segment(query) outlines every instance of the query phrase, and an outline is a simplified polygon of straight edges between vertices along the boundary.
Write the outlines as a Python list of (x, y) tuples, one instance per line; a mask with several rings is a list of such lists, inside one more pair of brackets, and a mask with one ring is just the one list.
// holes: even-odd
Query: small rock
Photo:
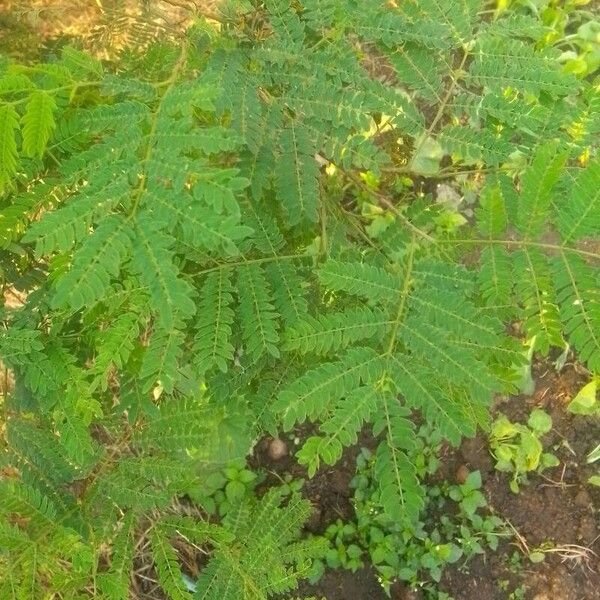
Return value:
[(455, 474), (455, 479), (458, 484), (464, 484), (470, 472), (466, 465), (462, 464), (464, 465), (460, 465)]
[(287, 444), (282, 440), (278, 438), (274, 438), (269, 444), (268, 453), (269, 457), (273, 460), (280, 460), (286, 456), (288, 452)]
[(449, 207), (456, 210), (459, 207), (463, 200), (463, 197), (452, 187), (446, 184), (437, 184), (436, 195), (436, 201)]
[(586, 489), (581, 489), (577, 494), (574, 499), (574, 503), (578, 506), (583, 508), (587, 508), (591, 502), (591, 498), (589, 493)]

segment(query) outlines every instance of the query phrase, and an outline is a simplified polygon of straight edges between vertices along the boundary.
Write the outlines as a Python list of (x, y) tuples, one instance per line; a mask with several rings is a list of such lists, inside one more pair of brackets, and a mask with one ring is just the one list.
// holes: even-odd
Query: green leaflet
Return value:
[(16, 455), (15, 463), (24, 470), (24, 480), (34, 482), (38, 490), (42, 490), (50, 498), (54, 498), (53, 493), (60, 498), (57, 487), (61, 484), (75, 479), (78, 475), (76, 466), (71, 463), (63, 450), (57, 443), (55, 438), (34, 423), (29, 423), (22, 419), (14, 419), (7, 430), (7, 438), (12, 450)]
[(266, 265), (265, 269), (267, 278), (273, 290), (275, 308), (281, 316), (284, 323), (289, 326), (307, 317), (308, 311), (307, 292), (305, 282), (302, 277), (298, 273), (294, 262), (288, 261), (277, 260)]
[(207, 405), (206, 401), (199, 399), (190, 400), (186, 399), (180, 402), (166, 403), (161, 404), (153, 414), (146, 418), (144, 423), (137, 435), (135, 441), (143, 448), (151, 448), (155, 447), (164, 450), (176, 452), (181, 448), (191, 447), (198, 438), (205, 430), (206, 426), (204, 422), (207, 412)]
[(19, 127), (18, 115), (15, 110), (11, 105), (4, 105), (0, 107), (0, 193), (4, 192), (7, 188), (11, 186), (13, 178), (17, 170), (18, 159), (17, 146), (15, 136), (15, 132)]
[(174, 255), (171, 248), (174, 242), (173, 238), (155, 229), (154, 223), (149, 220), (141, 222), (137, 229), (132, 258), (132, 267), (141, 280), (149, 289), (158, 322), (163, 327), (167, 329), (192, 316), (195, 311), (195, 304), (191, 298), (192, 288), (183, 278), (179, 277), (177, 268), (173, 261)]
[(511, 146), (505, 139), (487, 130), (477, 130), (470, 127), (455, 125), (450, 125), (441, 130), (439, 139), (447, 153), (457, 157), (469, 164), (479, 162), (498, 166), (510, 152)]
[(429, 422), (434, 422), (446, 438), (457, 444), (463, 436), (474, 434), (476, 423), (472, 423), (472, 418), (461, 404), (446, 395), (444, 389), (434, 382), (434, 375), (425, 367), (419, 365), (417, 361), (406, 356), (395, 355), (390, 364), (390, 376), (397, 390), (403, 397), (408, 406), (421, 410)]
[(440, 99), (440, 94), (443, 88), (440, 72), (440, 63), (430, 50), (420, 45), (408, 42), (399, 48), (397, 53), (391, 55), (392, 63), (397, 73), (408, 86), (416, 91), (430, 102), (434, 102)]
[(384, 312), (363, 307), (328, 315), (321, 315), (315, 318), (309, 317), (286, 330), (284, 345), (285, 350), (298, 350), (304, 353), (313, 352), (324, 355), (337, 351), (361, 340), (368, 339), (375, 336), (383, 337), (384, 333), (393, 323)]
[(557, 224), (564, 242), (569, 243), (587, 236), (595, 236), (600, 229), (600, 161), (596, 160), (581, 170), (578, 176), (569, 182), (569, 194), (561, 204), (561, 210), (557, 216), (558, 220)]
[(316, 420), (327, 410), (330, 403), (345, 395), (346, 391), (354, 390), (362, 382), (366, 383), (375, 381), (381, 368), (380, 357), (372, 350), (368, 348), (356, 348), (346, 352), (339, 361), (323, 364), (299, 377), (280, 392), (275, 403), (275, 409), (281, 413), (281, 417), (284, 428), (289, 431), (295, 422), (302, 422), (307, 419)]
[(338, 401), (330, 418), (324, 419), (319, 428), (322, 435), (309, 437), (297, 455), (299, 463), (308, 465), (309, 476), (313, 476), (319, 468), (321, 461), (328, 465), (333, 465), (341, 458), (344, 447), (351, 446), (357, 442), (357, 435), (363, 425), (379, 407), (377, 400), (377, 393), (373, 388), (361, 387), (352, 391)]
[(511, 87), (521, 91), (536, 94), (543, 90), (556, 95), (567, 95), (576, 84), (573, 76), (562, 71), (556, 61), (551, 59), (548, 52), (535, 50), (533, 46), (517, 39), (511, 39), (501, 38), (494, 35), (481, 35), (476, 54), (476, 60), (469, 72), (470, 76), (476, 81), (487, 87), (499, 89), (505, 87)]
[[(240, 253), (236, 244), (253, 231), (248, 227), (239, 224), (239, 210), (234, 200), (228, 208), (233, 210), (235, 214), (225, 214), (218, 196), (212, 188), (204, 183), (197, 187), (205, 188), (202, 195), (208, 196), (215, 205), (216, 209), (207, 207), (191, 198), (186, 194), (177, 197), (167, 188), (146, 189), (143, 196), (144, 201), (152, 207), (152, 211), (167, 223), (174, 225), (180, 222), (183, 237), (188, 244), (211, 251), (222, 248), (229, 255), (234, 256)], [(202, 198), (199, 191), (194, 196)], [(230, 193), (233, 198), (233, 189)]]
[(600, 294), (597, 275), (596, 271), (581, 258), (577, 256), (567, 256), (564, 252), (560, 259), (553, 261), (553, 272), (556, 279), (557, 301), (560, 308), (560, 313), (569, 341), (575, 346), (582, 360), (586, 361), (592, 371), (597, 372), (600, 367), (600, 338), (598, 334), (600, 322)]
[(132, 241), (133, 233), (128, 222), (116, 216), (110, 216), (103, 220), (100, 226), (80, 247), (73, 257), (73, 264), (69, 272), (60, 281), (53, 299), (53, 305), (58, 308), (68, 307), (74, 311), (93, 304), (104, 296), (110, 286), (111, 279), (118, 277), (121, 265), (129, 253)]
[(242, 332), (248, 353), (256, 360), (265, 352), (277, 358), (279, 354), (278, 346), (279, 338), (277, 319), (277, 314), (274, 308), (271, 292), (262, 268), (256, 265), (240, 267), (238, 271), (238, 289), (244, 291), (240, 296), (240, 304), (239, 309)]
[[(285, 497), (280, 489), (274, 487), (259, 500), (252, 499), (241, 502), (224, 523), (224, 533), (231, 535), (235, 540), (227, 545), (219, 543), (211, 560), (198, 579), (195, 598), (199, 600), (249, 600), (287, 592), (295, 588), (302, 575), (302, 569), (310, 566), (310, 557), (318, 554), (320, 547), (299, 542), (301, 526), (309, 516), (311, 510), (310, 503), (298, 494), (292, 494), (287, 501), (287, 506), (282, 506)], [(238, 552), (231, 552), (230, 547), (238, 547)]]
[(482, 297), (487, 305), (497, 307), (509, 307), (512, 299), (513, 279), (513, 274), (511, 260), (509, 255), (503, 247), (489, 246), (482, 251), (481, 260), (481, 268), (478, 279), (478, 284)]
[(199, 309), (194, 344), (194, 362), (201, 374), (215, 366), (225, 373), (228, 368), (228, 364), (233, 358), (234, 348), (231, 343), (232, 331), (232, 326), (235, 314), (232, 307), (234, 290), (231, 281), (231, 271), (223, 269), (208, 275), (202, 289), (202, 301)]
[(329, 259), (320, 269), (318, 273), (319, 278), (323, 285), (335, 291), (341, 291), (361, 297), (373, 302), (381, 302), (392, 301), (396, 299), (400, 288), (400, 278), (387, 274), (383, 269), (362, 263), (343, 263)]
[(23, 237), (23, 241), (27, 242), (36, 241), (36, 253), (41, 256), (50, 254), (56, 251), (66, 251), (82, 241), (89, 233), (89, 228), (93, 222), (108, 215), (112, 209), (121, 202), (126, 202), (129, 198), (131, 190), (126, 179), (122, 175), (112, 180), (102, 181), (97, 187), (92, 184), (89, 188), (84, 188), (81, 193), (68, 200), (66, 204), (58, 209), (45, 215), (43, 219), (32, 224)]
[(285, 211), (287, 220), (290, 225), (297, 225), (301, 220), (318, 221), (318, 203), (319, 191), (317, 178), (318, 174), (318, 167), (314, 156), (317, 148), (312, 146), (305, 130), (291, 122), (288, 129), (283, 130), (279, 139), (280, 152), (276, 172), (276, 187)]
[(304, 39), (303, 24), (297, 14), (293, 9), (290, 0), (267, 0), (266, 5), (271, 17), (271, 23), (277, 35), (285, 45), (286, 51), (300, 50)]
[(109, 600), (121, 600), (127, 597), (130, 583), (130, 573), (133, 566), (133, 560), (134, 548), (133, 539), (136, 523), (136, 516), (134, 511), (129, 511), (125, 515), (121, 524), (114, 537), (109, 570), (98, 575), (98, 584), (101, 591), (106, 595)]
[(498, 343), (500, 337), (501, 323), (496, 319), (482, 315), (475, 307), (463, 297), (450, 290), (441, 291), (435, 290), (428, 290), (423, 294), (416, 293), (411, 296), (410, 304), (419, 317), (457, 337), (464, 338), (483, 345)]
[(391, 518), (415, 520), (424, 503), (423, 498), (424, 491), (417, 478), (414, 467), (408, 459), (405, 452), (413, 446), (415, 437), (413, 423), (407, 419), (408, 413), (399, 403), (388, 395), (384, 399), (383, 403), (374, 422), (374, 434), (384, 433), (384, 439), (378, 446), (375, 457), (374, 474), (379, 484), (381, 501), (387, 513)]
[(410, 18), (428, 19), (434, 22), (442, 24), (447, 30), (449, 36), (455, 45), (470, 39), (472, 31), (472, 23), (478, 10), (481, 8), (481, 0), (466, 0), (457, 4), (449, 0), (423, 0), (422, 2), (416, 3), (409, 3), (403, 9)]
[(567, 158), (567, 153), (559, 149), (557, 143), (551, 142), (539, 148), (534, 156), (531, 166), (526, 171), (523, 177), (517, 215), (517, 225), (521, 233), (528, 238), (534, 238), (539, 235), (548, 219), (548, 212), (554, 186), (558, 181)]
[(551, 346), (558, 347), (562, 346), (563, 342), (561, 333), (562, 329), (556, 298), (555, 285), (552, 277), (547, 259), (540, 251), (534, 248), (527, 248), (513, 252), (513, 272), (516, 276), (515, 287), (516, 295), (522, 308), (523, 327), (529, 338), (535, 337), (535, 348), (543, 354), (547, 354)]
[(499, 237), (505, 232), (508, 220), (506, 205), (500, 186), (491, 184), (483, 189), (479, 201), (480, 205), (476, 213), (478, 228), (482, 236), (492, 239)]
[(100, 334), (98, 342), (98, 352), (95, 358), (93, 371), (97, 374), (94, 384), (98, 383), (105, 391), (110, 373), (112, 368), (121, 369), (125, 366), (133, 350), (140, 332), (140, 315), (126, 312), (119, 315), (111, 325)]
[(43, 349), (43, 344), (41, 341), (41, 332), (37, 331), (13, 329), (3, 331), (0, 337), (0, 351), (4, 360), (9, 362), (10, 365), (19, 365), (23, 360), (27, 361), (27, 356)]
[(168, 393), (172, 393), (178, 376), (178, 369), (179, 361), (183, 353), (184, 336), (178, 330), (157, 328), (153, 332), (149, 341), (149, 346), (144, 356), (140, 369), (140, 377), (146, 382), (144, 391), (148, 391), (156, 384), (160, 385)]
[(472, 396), (480, 401), (489, 400), (495, 391), (498, 384), (495, 377), (484, 364), (480, 362), (479, 358), (473, 350), (464, 349), (461, 353), (452, 342), (452, 338), (448, 339), (443, 330), (416, 317), (406, 321), (402, 329), (405, 343), (415, 354), (419, 355), (432, 365), (436, 365), (439, 370), (456, 382), (466, 386)]
[(152, 553), (157, 570), (161, 587), (169, 596), (172, 600), (191, 600), (192, 597), (186, 589), (181, 570), (176, 553), (164, 531), (159, 527), (155, 527), (151, 533), (151, 537)]
[(23, 151), (26, 156), (42, 158), (51, 134), (55, 127), (54, 113), (56, 109), (56, 104), (53, 98), (47, 93), (43, 91), (36, 91), (30, 97), (25, 112), (22, 119), (23, 125)]

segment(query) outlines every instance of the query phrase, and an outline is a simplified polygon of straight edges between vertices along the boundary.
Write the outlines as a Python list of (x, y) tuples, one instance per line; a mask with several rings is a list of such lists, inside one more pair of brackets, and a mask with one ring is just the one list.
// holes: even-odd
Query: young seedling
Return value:
[[(590, 464), (594, 463), (600, 459), (600, 443), (587, 455), (587, 463)], [(589, 483), (596, 486), (600, 486), (600, 474), (596, 474), (589, 477), (588, 482)]]
[(599, 556), (590, 548), (576, 544), (564, 544), (556, 546), (549, 542), (532, 550), (529, 555), (530, 560), (535, 563), (545, 561), (545, 555), (554, 553), (558, 555), (563, 562), (568, 562), (575, 566), (581, 566), (588, 570), (593, 572), (592, 561)]
[(511, 422), (506, 416), (502, 415), (493, 423), (490, 435), (490, 450), (496, 461), (496, 469), (503, 472), (513, 473), (509, 488), (515, 493), (519, 493), (519, 484), (527, 483), (527, 473), (534, 471), (540, 472), (547, 468), (556, 466), (560, 463), (555, 455), (543, 451), (541, 437), (552, 429), (552, 419), (547, 413), (540, 409), (534, 409), (528, 419), (527, 425)]

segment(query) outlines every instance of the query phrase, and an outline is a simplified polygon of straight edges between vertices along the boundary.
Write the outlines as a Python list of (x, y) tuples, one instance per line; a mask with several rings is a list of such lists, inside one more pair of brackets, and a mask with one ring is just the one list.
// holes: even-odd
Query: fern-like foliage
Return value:
[[(600, 216), (597, 97), (590, 83), (564, 70), (537, 16), (517, 7), (490, 20), (481, 1), (421, 0), (394, 3), (348, 0), (242, 2), (219, 13), (220, 27), (199, 20), (186, 34), (148, 46), (143, 54), (124, 53), (116, 65), (67, 46), (45, 63), (30, 66), (0, 61), (0, 247), (3, 299), (0, 358), (16, 379), (3, 404), (2, 503), (0, 510), (0, 598), (127, 598), (140, 548), (152, 553), (157, 581), (171, 598), (266, 598), (289, 592), (310, 571), (311, 544), (298, 539), (310, 505), (299, 495), (276, 490), (238, 503), (220, 524), (173, 516), (174, 499), (198, 497), (215, 470), (246, 457), (261, 434), (291, 431), (308, 420), (311, 432), (296, 454), (310, 475), (337, 462), (363, 433), (374, 439), (373, 474), (382, 507), (393, 520), (418, 518), (424, 492), (408, 456), (415, 442), (414, 419), (425, 420), (453, 445), (486, 424), (493, 395), (514, 390), (525, 344), (543, 354), (568, 343), (592, 372), (600, 370), (600, 317), (597, 238)], [(424, 176), (445, 179), (475, 204), (472, 216), (409, 187)], [(210, 553), (192, 593), (186, 585), (177, 549), (182, 538)], [(519, 323), (520, 339), (508, 336), (508, 324)]]
[(311, 512), (310, 503), (294, 493), (282, 507), (283, 494), (280, 489), (274, 488), (258, 501), (242, 503), (224, 522), (223, 527), (230, 537), (226, 542), (217, 545), (212, 559), (203, 571), (198, 581), (198, 589), (193, 598), (200, 600), (269, 598), (296, 589), (298, 581), (309, 570), (311, 557), (316, 557), (323, 548), (322, 543), (298, 540), (302, 525)]
[[(516, 206), (513, 210), (507, 211), (510, 201), (499, 186), (490, 187), (487, 193), (497, 199), (485, 205), (479, 213), (480, 229), (489, 231), (488, 246), (483, 253), (479, 282), (483, 293), (515, 307), (510, 313), (521, 319), (527, 336), (534, 339), (534, 347), (545, 355), (551, 347), (558, 348), (569, 342), (593, 371), (597, 370), (600, 358), (596, 336), (598, 301), (596, 297), (597, 284), (593, 264), (595, 253), (586, 251), (578, 241), (584, 236), (581, 227), (590, 227), (587, 231), (591, 235), (596, 212), (596, 196), (594, 188), (582, 190), (578, 182), (594, 180), (598, 167), (596, 158), (574, 175), (571, 170), (562, 169), (566, 159), (567, 150), (558, 151), (557, 142), (539, 148), (533, 156), (531, 164), (524, 173)], [(556, 224), (556, 233), (563, 239), (552, 242), (543, 241), (549, 235), (548, 223)], [(522, 235), (519, 239), (506, 239), (511, 226)], [(579, 217), (574, 216), (574, 206), (579, 208)], [(511, 286), (509, 273), (514, 273)]]

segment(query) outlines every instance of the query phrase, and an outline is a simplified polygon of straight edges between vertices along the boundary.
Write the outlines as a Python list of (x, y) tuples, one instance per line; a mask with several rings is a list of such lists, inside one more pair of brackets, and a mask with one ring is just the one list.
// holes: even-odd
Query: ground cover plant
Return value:
[[(0, 63), (0, 247), (3, 298), (0, 356), (6, 369), (0, 466), (0, 598), (129, 598), (142, 555), (149, 557), (166, 598), (237, 599), (292, 597), (299, 582), (312, 576), (327, 549), (325, 539), (302, 535), (312, 505), (290, 480), (265, 490), (245, 462), (260, 438), (303, 431), (295, 457), (310, 479), (338, 461), (366, 430), (375, 442), (360, 471), (385, 523), (407, 523), (415, 531), (429, 498), (418, 456), (420, 424), (426, 423), (434, 438), (455, 446), (489, 424), (493, 397), (522, 390), (534, 357), (573, 353), (591, 374), (600, 371), (600, 291), (598, 276), (600, 208), (598, 21), (577, 2), (535, 10), (519, 3), (436, 0), (389, 2), (341, 0), (234, 2), (206, 19), (197, 13), (186, 32), (170, 31), (103, 61), (73, 44), (56, 43), (38, 62), (3, 58)], [(450, 494), (472, 527), (481, 482), (474, 473)], [(181, 552), (193, 552), (197, 573), (182, 572)], [(447, 546), (436, 557), (449, 560), (455, 548)]]
[[(500, 538), (508, 534), (499, 517), (482, 512), (488, 505), (480, 489), (482, 484), (480, 471), (474, 471), (466, 475), (462, 483), (455, 484), (445, 481), (428, 486), (424, 512), (426, 520), (394, 520), (382, 510), (377, 487), (372, 484), (370, 464), (373, 455), (364, 448), (357, 459), (357, 474), (350, 485), (354, 490), (353, 502), (356, 514), (356, 522), (345, 523), (340, 519), (328, 526), (323, 535), (328, 542), (323, 558), (314, 562), (311, 579), (318, 581), (325, 566), (336, 568), (342, 567), (354, 571), (365, 566), (365, 559), (372, 564), (384, 589), (389, 591), (394, 582), (400, 580), (415, 588), (422, 588), (435, 593), (445, 566), (461, 560), (466, 564), (474, 555), (484, 554), (486, 547), (496, 550)], [(415, 451), (407, 457), (416, 464), (424, 449), (431, 444), (430, 432), (420, 429)], [(433, 475), (438, 468), (431, 463), (423, 474)]]

